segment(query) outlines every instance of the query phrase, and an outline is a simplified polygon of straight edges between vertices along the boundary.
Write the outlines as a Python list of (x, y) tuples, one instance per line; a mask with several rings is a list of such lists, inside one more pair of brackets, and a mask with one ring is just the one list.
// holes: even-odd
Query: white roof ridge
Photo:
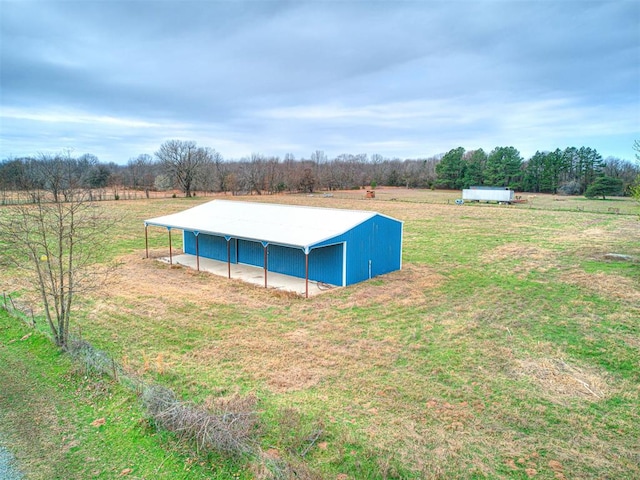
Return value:
[(176, 213), (146, 220), (144, 225), (154, 225), (191, 231), (196, 231), (214, 234), (303, 248), (307, 248), (344, 234), (358, 225), (380, 214), (374, 211), (345, 209), (261, 202), (215, 199)]
[(206, 205), (207, 203), (218, 202), (239, 203), (253, 205), (262, 205), (269, 206), (273, 205), (284, 208), (298, 208), (312, 210), (314, 209), (319, 210), (333, 210), (342, 212), (365, 213), (375, 215), (380, 213), (369, 210), (347, 209), (331, 207), (312, 206), (300, 205), (284, 204), (268, 202), (252, 201), (246, 201), (222, 199), (215, 199), (208, 202), (206, 202), (200, 205)]

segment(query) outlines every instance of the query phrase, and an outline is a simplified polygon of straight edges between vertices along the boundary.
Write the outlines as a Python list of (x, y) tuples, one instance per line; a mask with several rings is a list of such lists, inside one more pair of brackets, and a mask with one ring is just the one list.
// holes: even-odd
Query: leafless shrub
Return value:
[(144, 382), (141, 378), (126, 372), (122, 365), (117, 362), (114, 358), (107, 353), (96, 348), (88, 342), (78, 337), (71, 337), (68, 348), (68, 352), (75, 362), (82, 370), (83, 374), (93, 373), (110, 377), (114, 380), (139, 393), (143, 391)]
[(69, 343), (68, 352), (75, 360), (83, 365), (87, 371), (91, 371), (101, 374), (111, 374), (110, 370), (112, 369), (112, 359), (108, 354), (95, 348), (88, 342), (84, 340), (73, 338)]
[(173, 391), (165, 387), (158, 385), (152, 385), (144, 389), (142, 400), (144, 407), (151, 418), (154, 419), (158, 418), (161, 414), (171, 408), (178, 403), (178, 399)]
[(247, 454), (254, 451), (258, 421), (258, 417), (255, 408), (257, 400), (254, 396), (237, 396), (221, 399), (213, 404), (210, 408), (178, 400), (172, 391), (164, 387), (154, 385), (145, 389), (143, 393), (143, 402), (149, 414), (157, 425), (175, 433), (182, 439), (194, 441), (200, 450), (212, 450), (233, 455)]

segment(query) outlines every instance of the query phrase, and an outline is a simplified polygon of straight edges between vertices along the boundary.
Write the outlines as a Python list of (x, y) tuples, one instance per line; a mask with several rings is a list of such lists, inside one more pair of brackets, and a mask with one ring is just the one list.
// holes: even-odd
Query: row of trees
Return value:
[(640, 172), (639, 166), (629, 161), (611, 157), (605, 159), (594, 149), (587, 147), (559, 149), (552, 152), (536, 152), (529, 160), (524, 160), (519, 151), (513, 147), (497, 147), (487, 154), (482, 149), (466, 150), (462, 147), (455, 148), (443, 155), (422, 159), (385, 158), (380, 155), (344, 154), (330, 159), (321, 151), (314, 151), (308, 159), (297, 159), (289, 153), (283, 159), (256, 154), (237, 160), (225, 160), (220, 153), (210, 148), (200, 147), (193, 141), (170, 140), (162, 144), (154, 156), (143, 154), (129, 160), (127, 165), (101, 163), (94, 155), (86, 154), (76, 158), (69, 153), (6, 160), (0, 163), (0, 195), (6, 195), (10, 192), (47, 190), (56, 199), (72, 189), (83, 187), (97, 190), (111, 188), (116, 199), (120, 189), (133, 189), (143, 191), (179, 189), (188, 197), (197, 191), (262, 194), (289, 192), (306, 192), (361, 188), (370, 185), (402, 186), (412, 188), (441, 188), (460, 189), (475, 185), (509, 187), (521, 191), (557, 193), (573, 195), (586, 193), (590, 185), (603, 176), (615, 179), (621, 193), (629, 193)]
[(516, 148), (510, 147), (497, 147), (488, 154), (481, 150), (466, 151), (460, 147), (447, 152), (437, 166), (438, 183), (448, 188), (461, 189), (474, 185), (501, 186), (523, 191), (533, 192), (558, 193), (573, 195), (587, 193), (588, 187), (601, 177), (609, 177), (618, 181), (609, 184), (620, 185), (619, 193), (628, 192), (640, 171), (637, 165), (628, 161), (610, 157), (605, 160), (597, 151), (589, 147), (558, 149), (551, 152), (537, 152), (526, 162)]

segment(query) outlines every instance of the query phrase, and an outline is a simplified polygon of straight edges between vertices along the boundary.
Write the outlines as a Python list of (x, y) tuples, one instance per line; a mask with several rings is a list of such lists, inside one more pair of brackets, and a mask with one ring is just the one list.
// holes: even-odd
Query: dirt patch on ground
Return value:
[(576, 270), (563, 275), (561, 280), (567, 283), (581, 287), (593, 292), (605, 298), (621, 300), (629, 302), (636, 305), (640, 305), (640, 291), (638, 288), (638, 282), (640, 279), (634, 279), (624, 276), (601, 272), (593, 273), (588, 273), (581, 270)]
[(516, 360), (513, 369), (513, 374), (518, 378), (525, 378), (535, 383), (554, 401), (577, 398), (595, 401), (602, 399), (607, 395), (607, 384), (604, 377), (596, 372), (568, 364), (563, 359), (541, 358), (535, 359)]
[[(228, 279), (204, 272), (199, 272), (190, 268), (175, 265), (171, 266), (159, 262), (154, 259), (169, 255), (168, 250), (155, 250), (150, 253), (150, 259), (141, 258), (139, 254), (126, 255), (119, 259), (120, 266), (113, 274), (100, 293), (105, 296), (124, 295), (129, 299), (134, 298), (138, 302), (146, 303), (145, 312), (152, 313), (154, 308), (162, 308), (163, 301), (170, 301), (177, 298), (202, 306), (214, 304), (249, 306), (279, 304), (279, 300), (282, 296), (270, 289), (270, 295), (264, 295), (263, 289), (236, 279)], [(133, 305), (133, 312), (139, 312), (139, 305)]]
[(378, 304), (382, 305), (393, 302), (395, 306), (414, 306), (423, 305), (427, 296), (446, 281), (445, 277), (426, 265), (409, 264), (403, 266), (402, 270), (391, 273), (355, 287), (349, 301), (342, 304), (349, 307), (357, 307)]

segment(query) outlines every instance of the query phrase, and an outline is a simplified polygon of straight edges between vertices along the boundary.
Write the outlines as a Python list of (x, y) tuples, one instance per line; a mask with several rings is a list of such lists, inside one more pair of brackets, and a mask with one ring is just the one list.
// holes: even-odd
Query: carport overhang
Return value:
[[(302, 250), (304, 254), (305, 288), (305, 298), (309, 298), (309, 255), (313, 249), (320, 248), (328, 246), (326, 238), (313, 244), (305, 245), (300, 245), (289, 243), (268, 241), (263, 239), (240, 236), (222, 232), (215, 232), (203, 230), (195, 230), (188, 228), (149, 221), (145, 221), (145, 246), (146, 258), (149, 259), (148, 232), (148, 227), (152, 226), (166, 229), (168, 233), (169, 249), (169, 254), (168, 261), (172, 266), (173, 263), (172, 239), (171, 230), (180, 230), (183, 232), (189, 232), (193, 233), (196, 239), (196, 269), (200, 272), (200, 258), (198, 244), (198, 238), (200, 234), (215, 236), (224, 238), (227, 243), (227, 275), (230, 280), (231, 276), (230, 244), (231, 240), (244, 240), (261, 244), (264, 250), (264, 288), (268, 288), (268, 249), (269, 245), (275, 245), (283, 247)], [(342, 278), (342, 286), (346, 286), (346, 251), (347, 247), (346, 242), (336, 242), (343, 245)]]

